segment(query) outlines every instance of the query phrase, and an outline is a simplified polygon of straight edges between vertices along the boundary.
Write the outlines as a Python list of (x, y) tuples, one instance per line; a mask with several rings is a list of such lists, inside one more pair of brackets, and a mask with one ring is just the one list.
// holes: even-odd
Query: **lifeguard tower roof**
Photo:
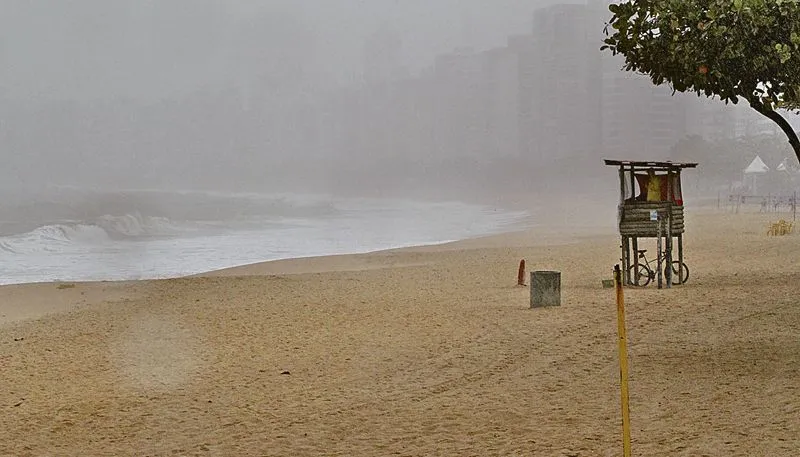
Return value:
[(604, 159), (605, 164), (611, 166), (633, 167), (642, 169), (645, 168), (652, 168), (655, 170), (670, 170), (686, 168), (693, 168), (697, 167), (698, 163), (685, 163), (666, 161), (636, 161), (620, 160)]

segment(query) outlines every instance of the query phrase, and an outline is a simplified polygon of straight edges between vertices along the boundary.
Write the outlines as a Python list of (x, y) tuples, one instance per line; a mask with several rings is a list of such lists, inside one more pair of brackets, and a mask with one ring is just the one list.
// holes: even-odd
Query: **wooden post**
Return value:
[(635, 200), (636, 194), (635, 184), (636, 182), (635, 176), (634, 167), (635, 166), (631, 165), (630, 172), (630, 181), (632, 198)]
[(637, 286), (639, 286), (639, 277), (638, 273), (639, 269), (639, 264), (638, 257), (639, 259), (638, 250), (638, 239), (635, 235), (632, 239), (633, 243), (633, 266), (634, 266), (633, 270), (634, 278), (633, 283)]
[(679, 279), (681, 286), (687, 278), (683, 278), (683, 267), (682, 269), (683, 261), (683, 251), (682, 234), (678, 234), (678, 247), (679, 269)]
[(624, 269), (623, 274), (626, 284), (631, 284), (631, 279), (629, 276), (629, 267), (630, 263), (629, 248), (629, 237), (624, 235), (621, 238), (621, 252), (622, 256), (620, 260), (622, 264)]
[(673, 198), (672, 177), (672, 172), (669, 168), (666, 173), (666, 191), (667, 199), (669, 200)]
[(530, 273), (530, 307), (534, 308), (552, 306), (560, 306), (561, 302), (561, 273), (557, 271), (535, 271)]
[(632, 246), (632, 236), (626, 236), (626, 270), (625, 274), (627, 274), (629, 283), (630, 284), (632, 280), (630, 276), (630, 268), (632, 264), (633, 259)]
[(627, 273), (629, 277), (628, 279), (631, 280), (630, 275), (630, 268), (632, 264), (634, 254), (632, 251), (632, 241), (633, 237), (629, 236), (626, 237), (627, 243), (626, 242), (627, 262)]
[(628, 369), (626, 328), (625, 323), (624, 292), (619, 265), (615, 265), (615, 277), (618, 331), (618, 343), (620, 374), (621, 400), (623, 435), (623, 457), (631, 457), (630, 407), (629, 407)]
[(657, 285), (658, 289), (661, 289), (663, 285), (662, 276), (662, 253), (661, 255), (662, 247), (662, 228), (663, 218), (660, 212), (657, 223), (658, 228), (657, 231), (657, 271)]
[(666, 240), (666, 247), (665, 245), (666, 255), (665, 262), (666, 266), (664, 269), (666, 273), (666, 287), (671, 289), (672, 283), (672, 205), (670, 202), (667, 206), (668, 215), (667, 213)]
[[(620, 187), (620, 201), (618, 209), (620, 219), (617, 224), (621, 223), (621, 217), (624, 211), (625, 197), (625, 174), (624, 165), (620, 165), (619, 171)], [(627, 265), (628, 261), (627, 252), (628, 251), (627, 244), (627, 237), (623, 235), (621, 237), (621, 258), (620, 260), (623, 265)], [(624, 272), (626, 281), (629, 281), (627, 270), (627, 267)]]

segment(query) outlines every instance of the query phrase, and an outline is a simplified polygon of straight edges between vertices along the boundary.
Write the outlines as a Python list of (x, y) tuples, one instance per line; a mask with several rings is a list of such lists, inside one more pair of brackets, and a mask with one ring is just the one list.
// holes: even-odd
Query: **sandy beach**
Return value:
[[(118, 283), (38, 284), (0, 287), (0, 456), (80, 455), (461, 456), (614, 456), (622, 454), (615, 292), (601, 287), (619, 257), (619, 240), (612, 225), (599, 229), (533, 230), (442, 245), (355, 255), (270, 262), (183, 279)], [(685, 252), (691, 275), (688, 284), (668, 290), (626, 288), (634, 456), (796, 456), (800, 447), (800, 310), (797, 295), (800, 272), (800, 237), (767, 237), (767, 223), (780, 215), (702, 212), (688, 208)], [(562, 271), (562, 307), (529, 309), (529, 289), (516, 286), (517, 264), (523, 257), (530, 268)]]

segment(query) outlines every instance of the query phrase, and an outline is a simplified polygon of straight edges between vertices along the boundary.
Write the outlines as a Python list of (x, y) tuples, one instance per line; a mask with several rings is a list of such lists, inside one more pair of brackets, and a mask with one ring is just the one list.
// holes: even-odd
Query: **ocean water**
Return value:
[(395, 199), (338, 198), (319, 195), (144, 191), (122, 191), (113, 193), (67, 189), (52, 195), (22, 202), (5, 203), (0, 222), (0, 284), (58, 281), (89, 281), (147, 279), (177, 277), (269, 260), (325, 255), (368, 252), (383, 249), (440, 243), (506, 231), (525, 225), (529, 219), (529, 213), (455, 202), (424, 202)]

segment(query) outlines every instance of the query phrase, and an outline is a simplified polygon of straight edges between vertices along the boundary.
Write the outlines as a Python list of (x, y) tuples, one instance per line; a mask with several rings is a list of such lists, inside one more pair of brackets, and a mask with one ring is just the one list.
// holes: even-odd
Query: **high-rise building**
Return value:
[(519, 73), (519, 56), (514, 50), (508, 47), (499, 47), (481, 53), (483, 66), (479, 81), (479, 93), (480, 101), (479, 112), (482, 118), (477, 132), (480, 139), (480, 148), (486, 156), (493, 158), (503, 156), (517, 156), (519, 145), (519, 94), (520, 90)]
[[(743, 99), (737, 104), (730, 103), (726, 104), (718, 99), (710, 99), (704, 96), (699, 97), (694, 94), (684, 94), (683, 96), (691, 99), (687, 108), (687, 133), (697, 135), (712, 141), (750, 136), (769, 135), (783, 135), (782, 131), (776, 123), (755, 111)], [(782, 115), (793, 125), (796, 131), (798, 127), (798, 116), (781, 110)]]
[(664, 157), (675, 143), (687, 134), (686, 106), (688, 101), (683, 97), (673, 95), (668, 86), (654, 86), (648, 77), (621, 70), (621, 59), (608, 56), (603, 60), (602, 83), (602, 151), (604, 155), (640, 160), (656, 159)]
[[(610, 52), (597, 50), (600, 60), (597, 76), (600, 80), (602, 132), (602, 151), (603, 155), (634, 159), (660, 159), (666, 156), (674, 144), (686, 135), (688, 98), (679, 94), (673, 95), (672, 90), (666, 85), (654, 86), (648, 76), (624, 70), (624, 59), (621, 55), (613, 56)], [(612, 2), (605, 0), (590, 1), (589, 8), (593, 17), (593, 21), (600, 29), (600, 42), (605, 35), (601, 32), (611, 17), (608, 7)]]
[(711, 100), (704, 96), (699, 96), (693, 93), (686, 93), (675, 96), (681, 96), (686, 100), (687, 118), (686, 127), (687, 135), (696, 135), (708, 140), (718, 140), (737, 136), (737, 111), (734, 106), (727, 106), (717, 100)]
[(537, 65), (533, 70), (534, 78), (532, 102), (533, 106), (532, 125), (536, 146), (534, 154), (542, 163), (591, 159), (599, 153), (600, 113), (601, 100), (598, 82), (599, 56), (600, 43), (593, 19), (586, 5), (567, 4), (551, 6), (537, 10), (534, 15), (533, 35)]
[(435, 155), (443, 159), (486, 156), (480, 146), (482, 100), (479, 96), (479, 89), (483, 66), (478, 54), (467, 47), (436, 58), (434, 68), (435, 120), (435, 138), (433, 148)]
[(517, 69), (517, 99), (516, 103), (517, 113), (517, 137), (518, 143), (516, 152), (518, 156), (527, 158), (532, 156), (535, 146), (533, 118), (533, 94), (535, 83), (535, 73), (537, 65), (536, 58), (536, 49), (532, 34), (514, 35), (508, 38), (508, 48), (516, 55)]
[(400, 57), (403, 45), (402, 40), (398, 34), (387, 26), (383, 26), (368, 37), (364, 44), (363, 53), (364, 81), (369, 84), (379, 84), (405, 78), (406, 76), (400, 64)]

